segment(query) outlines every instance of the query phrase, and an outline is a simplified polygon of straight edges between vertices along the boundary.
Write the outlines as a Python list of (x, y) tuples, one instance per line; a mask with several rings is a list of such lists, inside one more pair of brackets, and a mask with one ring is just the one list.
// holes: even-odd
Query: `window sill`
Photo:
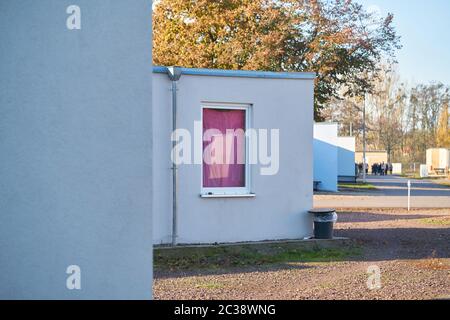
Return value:
[(255, 198), (256, 196), (256, 194), (201, 194), (200, 197), (203, 198)]

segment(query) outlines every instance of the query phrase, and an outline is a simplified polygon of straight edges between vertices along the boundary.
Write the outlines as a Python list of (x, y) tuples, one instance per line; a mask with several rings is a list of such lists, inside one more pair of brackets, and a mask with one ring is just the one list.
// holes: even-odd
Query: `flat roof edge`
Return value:
[(314, 122), (314, 125), (319, 126), (324, 126), (339, 125), (339, 123), (337, 122)]
[[(183, 68), (179, 67), (183, 75), (213, 76), (222, 77), (230, 77), (253, 78), (278, 79), (293, 79), (314, 80), (316, 77), (316, 73), (310, 72), (278, 72), (256, 71), (234, 70), (207, 69), (199, 68)], [(164, 66), (153, 66), (153, 73), (162, 73), (167, 74), (168, 68)]]

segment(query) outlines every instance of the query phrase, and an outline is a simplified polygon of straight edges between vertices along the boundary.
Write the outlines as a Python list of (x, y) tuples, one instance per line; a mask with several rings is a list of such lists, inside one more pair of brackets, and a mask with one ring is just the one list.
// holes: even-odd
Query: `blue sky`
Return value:
[(395, 24), (397, 32), (403, 38), (401, 40), (403, 47), (397, 54), (397, 59), (399, 63), (399, 69), (402, 79), (411, 85), (419, 83), (427, 83), (433, 81), (439, 81), (450, 85), (450, 0), (355, 0), (373, 10), (378, 10), (385, 16), (389, 11), (395, 15)]

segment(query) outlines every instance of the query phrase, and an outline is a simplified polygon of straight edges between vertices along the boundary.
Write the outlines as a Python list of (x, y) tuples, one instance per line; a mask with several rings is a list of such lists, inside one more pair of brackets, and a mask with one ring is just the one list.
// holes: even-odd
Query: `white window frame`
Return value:
[[(224, 197), (252, 197), (255, 195), (251, 193), (251, 176), (250, 153), (250, 138), (246, 133), (245, 138), (245, 187), (221, 188), (207, 188), (203, 186), (203, 161), (201, 167), (201, 196), (205, 198)], [(203, 114), (204, 109), (240, 110), (245, 110), (245, 132), (251, 127), (251, 118), (252, 104), (217, 103), (202, 103), (201, 108), (202, 137), (199, 142), (201, 144), (202, 158), (203, 159)]]

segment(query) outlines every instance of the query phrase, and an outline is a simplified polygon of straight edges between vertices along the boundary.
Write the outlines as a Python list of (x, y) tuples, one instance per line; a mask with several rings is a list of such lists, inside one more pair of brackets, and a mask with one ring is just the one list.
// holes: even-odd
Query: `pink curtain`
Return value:
[[(203, 132), (204, 136), (203, 147), (203, 186), (207, 188), (220, 188), (245, 187), (245, 139), (243, 135), (245, 129), (245, 110), (205, 109), (203, 111)], [(242, 133), (236, 136), (235, 132)]]

